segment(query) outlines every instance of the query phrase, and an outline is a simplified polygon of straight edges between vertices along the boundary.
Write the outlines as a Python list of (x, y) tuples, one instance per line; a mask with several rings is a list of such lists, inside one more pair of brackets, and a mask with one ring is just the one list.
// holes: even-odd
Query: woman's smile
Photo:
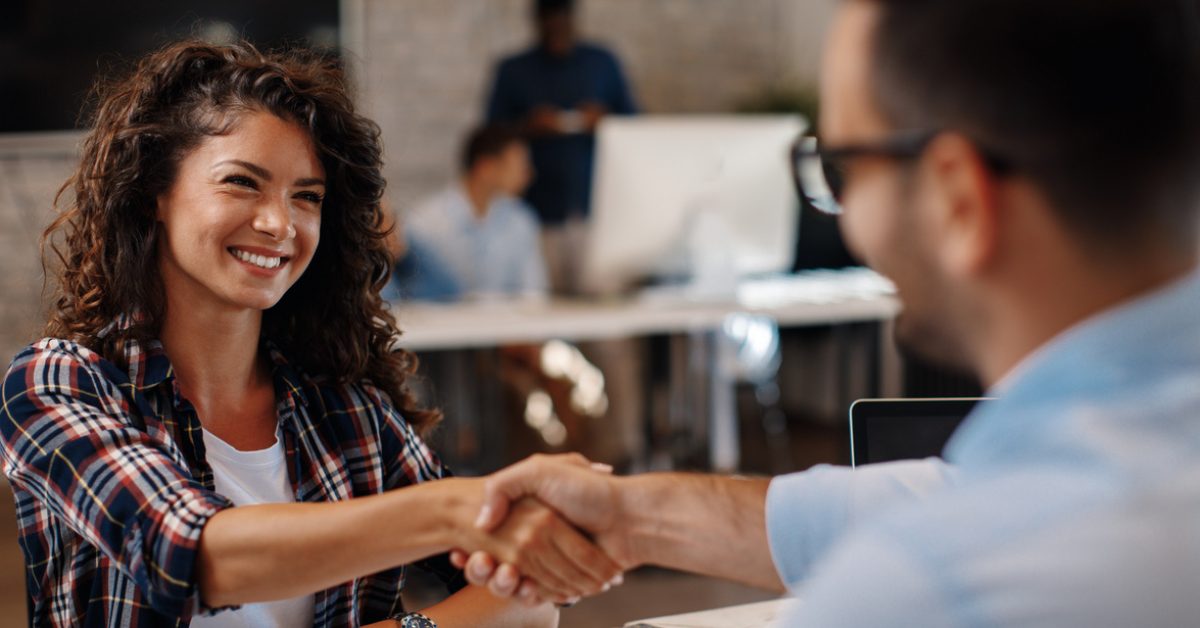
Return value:
[(261, 276), (274, 277), (290, 259), (288, 256), (265, 249), (253, 247), (229, 247), (227, 251), (252, 272)]

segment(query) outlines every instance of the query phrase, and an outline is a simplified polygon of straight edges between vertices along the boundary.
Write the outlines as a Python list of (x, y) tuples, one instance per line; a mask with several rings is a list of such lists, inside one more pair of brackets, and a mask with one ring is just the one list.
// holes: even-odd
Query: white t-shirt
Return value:
[[(209, 432), (203, 429), (206, 458), (213, 471), (215, 491), (227, 497), (237, 506), (266, 503), (289, 503), (295, 501), (288, 475), (283, 441), (277, 431), (275, 444), (265, 449), (254, 451), (240, 451)], [(271, 602), (247, 604), (236, 610), (222, 612), (210, 617), (194, 617), (189, 625), (193, 628), (248, 628), (269, 627), (288, 628), (312, 625), (314, 614), (314, 595)]]

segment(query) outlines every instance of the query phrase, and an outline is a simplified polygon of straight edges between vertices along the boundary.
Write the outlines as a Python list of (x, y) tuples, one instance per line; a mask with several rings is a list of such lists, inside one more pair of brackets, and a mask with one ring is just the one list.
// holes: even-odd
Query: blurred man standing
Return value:
[(536, 210), (543, 228), (543, 244), (552, 289), (568, 293), (578, 291), (579, 256), (583, 243), (583, 225), (589, 211), (596, 126), (606, 114), (633, 114), (636, 108), (617, 58), (603, 47), (577, 41), (573, 0), (535, 0), (532, 7), (538, 38), (535, 47), (504, 60), (497, 67), (487, 110), (487, 120), (515, 125), (529, 136), (533, 162), (538, 176), (525, 197)]

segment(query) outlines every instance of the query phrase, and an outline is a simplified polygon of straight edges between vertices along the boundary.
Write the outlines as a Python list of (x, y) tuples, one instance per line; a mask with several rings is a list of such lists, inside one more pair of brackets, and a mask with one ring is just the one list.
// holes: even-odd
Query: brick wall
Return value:
[[(446, 182), (453, 171), (454, 156), (462, 133), (479, 119), (492, 66), (498, 57), (526, 46), (530, 40), (527, 0), (343, 0), (343, 20), (352, 63), (359, 79), (364, 110), (379, 122), (384, 134), (391, 201), (401, 209)], [(587, 38), (609, 45), (622, 59), (638, 102), (646, 112), (724, 112), (769, 88), (810, 84), (816, 72), (821, 40), (836, 0), (582, 0), (579, 25)], [(0, 362), (4, 362), (37, 335), (42, 318), (40, 266), (37, 251), (37, 236), (52, 217), (51, 199), (73, 166), (73, 135), (34, 140), (0, 136)]]

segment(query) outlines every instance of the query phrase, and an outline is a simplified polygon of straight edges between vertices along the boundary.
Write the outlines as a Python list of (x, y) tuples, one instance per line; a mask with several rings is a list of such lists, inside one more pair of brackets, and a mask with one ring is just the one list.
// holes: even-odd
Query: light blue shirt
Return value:
[(484, 218), (477, 217), (462, 185), (454, 184), (418, 205), (411, 213), (406, 223), (408, 237), (417, 245), (428, 249), (451, 275), (462, 294), (470, 298), (529, 296), (541, 296), (547, 292), (547, 277), (541, 253), (539, 225), (531, 209), (521, 200), (509, 197), (501, 197), (493, 200)]
[(785, 626), (982, 626), (1200, 626), (1200, 274), (1158, 292), (1091, 318), (1054, 339), (1020, 365), (997, 393), (1000, 399), (979, 406), (946, 446), (947, 464), (935, 459), (868, 466), (855, 470), (826, 466), (773, 480), (767, 498), (768, 535), (779, 574), (803, 601)]

